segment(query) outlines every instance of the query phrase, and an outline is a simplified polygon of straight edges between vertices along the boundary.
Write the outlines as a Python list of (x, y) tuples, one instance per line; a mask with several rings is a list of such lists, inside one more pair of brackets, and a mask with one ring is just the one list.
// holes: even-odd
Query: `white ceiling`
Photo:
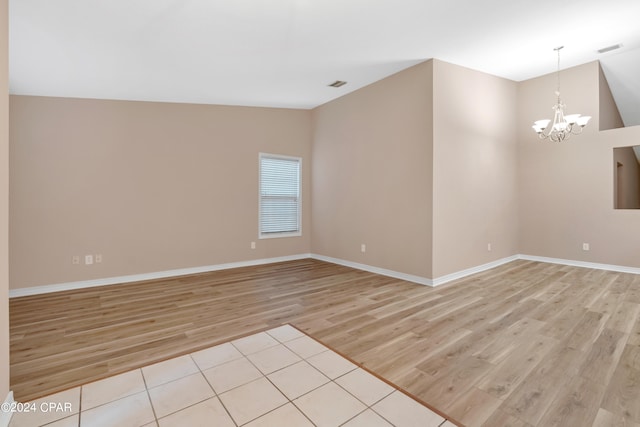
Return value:
[[(562, 69), (598, 59), (603, 62), (607, 77), (619, 86), (636, 90), (629, 102), (637, 111), (640, 98), (640, 0), (391, 0), (10, 0), (10, 90), (11, 94), (303, 108), (312, 108), (432, 57), (517, 81), (555, 71), (556, 64), (555, 47), (563, 44)], [(623, 49), (600, 55), (595, 50), (622, 42)], [(349, 82), (339, 89), (326, 86), (337, 79)]]

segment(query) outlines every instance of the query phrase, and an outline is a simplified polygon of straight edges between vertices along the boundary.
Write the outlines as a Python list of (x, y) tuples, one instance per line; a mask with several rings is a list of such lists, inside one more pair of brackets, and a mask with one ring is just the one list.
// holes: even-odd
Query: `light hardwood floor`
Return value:
[(10, 299), (11, 345), (11, 385), (17, 400), (24, 401), (287, 323), (293, 325), (398, 386), (462, 424), (470, 426), (640, 426), (640, 276), (628, 274), (525, 261), (518, 261), (435, 288), (431, 288), (315, 260), (303, 260), (167, 279)]

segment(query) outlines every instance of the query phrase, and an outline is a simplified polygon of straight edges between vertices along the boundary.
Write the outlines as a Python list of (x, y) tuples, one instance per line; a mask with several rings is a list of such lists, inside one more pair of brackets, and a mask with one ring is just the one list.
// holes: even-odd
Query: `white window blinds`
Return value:
[(260, 153), (260, 175), (259, 222), (260, 238), (301, 235), (301, 213), (300, 180), (301, 158), (279, 156)]

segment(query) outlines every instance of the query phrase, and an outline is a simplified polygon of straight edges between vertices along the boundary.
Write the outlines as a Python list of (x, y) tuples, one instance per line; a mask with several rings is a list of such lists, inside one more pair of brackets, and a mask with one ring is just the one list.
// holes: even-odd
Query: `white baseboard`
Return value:
[(473, 267), (443, 276), (433, 279), (433, 286), (437, 286), (455, 280), (474, 274), (491, 269), (496, 267), (519, 259), (519, 255), (514, 255), (509, 257), (508, 257), (497, 260), (481, 265)]
[(437, 278), (433, 279), (423, 277), (399, 272), (387, 269), (380, 268), (368, 265), (325, 256), (316, 254), (311, 254), (312, 258), (354, 268), (399, 279), (429, 286), (436, 286), (496, 267), (498, 266), (518, 259), (518, 255), (515, 255), (478, 266), (467, 269)]
[(603, 270), (634, 274), (640, 274), (640, 268), (615, 265), (572, 260), (553, 258), (520, 254), (522, 255), (518, 255), (518, 259), (557, 264), (579, 267)]
[(73, 282), (15, 289), (9, 290), (9, 297), (11, 298), (92, 287), (166, 278), (235, 268), (269, 264), (279, 262), (311, 258), (412, 282), (429, 286), (436, 286), (496, 267), (518, 259), (597, 269), (636, 274), (640, 274), (639, 268), (545, 257), (519, 254), (508, 257), (432, 279), (368, 265), (317, 254), (298, 254), (294, 255), (221, 264), (199, 267), (179, 269), (149, 273)]
[(408, 274), (386, 269), (349, 261), (317, 254), (310, 254), (311, 258), (336, 264), (370, 272), (373, 273), (391, 277), (420, 284), (429, 286), (433, 286), (433, 282), (432, 279), (427, 278), (415, 275)]
[(399, 272), (387, 269), (380, 268), (368, 265), (320, 255), (316, 254), (311, 254), (312, 258), (345, 266), (366, 271), (391, 277), (424, 285), (435, 287), (476, 273), (481, 272), (518, 259), (518, 255), (515, 255), (478, 266), (433, 279)]
[[(12, 417), (13, 413), (11, 412), (5, 412), (1, 410), (0, 411), (0, 427), (8, 427)], [(10, 390), (4, 402), (5, 405), (2, 406), (10, 405), (14, 403), (13, 392), (11, 391)]]
[(437, 286), (508, 263), (519, 259), (567, 265), (572, 266), (605, 270), (635, 274), (640, 274), (640, 268), (577, 261), (517, 254), (477, 266), (432, 279), (419, 276), (411, 275), (368, 265), (320, 255), (316, 254), (311, 254), (312, 258), (329, 262), (366, 271), (416, 283), (431, 286)]
[(300, 254), (295, 255), (253, 260), (220, 264), (207, 266), (178, 269), (158, 272), (138, 274), (100, 279), (55, 284), (9, 290), (9, 297), (11, 298), (78, 289), (117, 284), (166, 278), (235, 268), (253, 266), (295, 260), (310, 258), (310, 254)]

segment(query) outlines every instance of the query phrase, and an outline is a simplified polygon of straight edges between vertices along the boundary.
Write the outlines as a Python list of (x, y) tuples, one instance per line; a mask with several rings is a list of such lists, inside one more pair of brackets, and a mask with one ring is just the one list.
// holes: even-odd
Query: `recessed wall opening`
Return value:
[(613, 191), (614, 197), (614, 209), (640, 209), (640, 146), (634, 146), (632, 147), (622, 147), (614, 148), (614, 187)]

